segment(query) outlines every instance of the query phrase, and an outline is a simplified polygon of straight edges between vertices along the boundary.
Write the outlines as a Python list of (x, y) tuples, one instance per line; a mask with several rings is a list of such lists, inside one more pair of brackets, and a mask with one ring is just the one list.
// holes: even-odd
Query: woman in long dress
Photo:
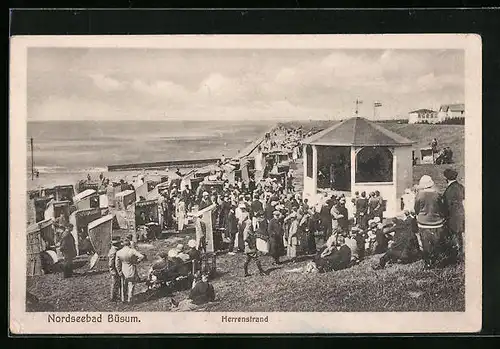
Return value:
[(288, 233), (287, 244), (287, 256), (293, 260), (297, 257), (297, 247), (299, 242), (297, 236), (299, 223), (302, 218), (298, 213), (293, 213), (284, 220), (286, 221), (291, 220), (290, 225)]
[(186, 219), (186, 207), (185, 202), (183, 198), (181, 198), (177, 203), (176, 207), (176, 211), (177, 225), (178, 225), (177, 229), (180, 234), (184, 229), (184, 227)]

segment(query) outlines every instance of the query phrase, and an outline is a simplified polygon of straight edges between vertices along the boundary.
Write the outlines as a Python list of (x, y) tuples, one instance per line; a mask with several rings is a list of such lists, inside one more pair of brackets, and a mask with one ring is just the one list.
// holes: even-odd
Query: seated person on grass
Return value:
[(337, 236), (337, 245), (327, 242), (327, 245), (314, 257), (314, 261), (317, 267), (320, 272), (325, 272), (333, 270), (339, 270), (347, 268), (351, 265), (351, 257), (352, 255), (351, 250), (345, 243), (345, 238), (342, 236)]
[(387, 263), (403, 263), (401, 264), (411, 263), (417, 260), (421, 257), (417, 238), (414, 232), (412, 219), (414, 219), (408, 215), (403, 216), (405, 217), (396, 218), (391, 222), (387, 222), (383, 230), (383, 234), (393, 234), (392, 242), (386, 253), (380, 258), (379, 263), (373, 266), (373, 269), (383, 269)]
[(201, 280), (197, 282), (191, 290), (189, 295), (189, 299), (191, 299), (194, 304), (199, 305), (215, 300), (215, 294), (214, 287), (208, 281), (208, 275), (205, 273), (201, 275)]

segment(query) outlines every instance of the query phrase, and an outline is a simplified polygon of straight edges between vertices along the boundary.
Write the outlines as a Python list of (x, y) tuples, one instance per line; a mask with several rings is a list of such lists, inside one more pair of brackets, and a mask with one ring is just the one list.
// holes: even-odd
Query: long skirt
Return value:
[(314, 232), (308, 232), (307, 235), (307, 248), (308, 254), (314, 254), (317, 252), (316, 248), (316, 242), (314, 234)]
[(257, 250), (261, 252), (263, 254), (268, 254), (269, 252), (269, 244), (266, 240), (259, 238), (256, 239), (256, 244)]
[(281, 235), (277, 235), (270, 238), (269, 243), (269, 254), (274, 257), (280, 257), (284, 255), (285, 250), (283, 242), (283, 238)]
[(184, 213), (179, 213), (177, 219), (177, 221), (178, 227), (177, 227), (179, 232), (182, 232), (184, 230), (184, 226), (186, 222), (186, 217)]
[(295, 236), (291, 238), (290, 237), (288, 241), (287, 252), (287, 256), (291, 258), (293, 258), (297, 257), (297, 239)]

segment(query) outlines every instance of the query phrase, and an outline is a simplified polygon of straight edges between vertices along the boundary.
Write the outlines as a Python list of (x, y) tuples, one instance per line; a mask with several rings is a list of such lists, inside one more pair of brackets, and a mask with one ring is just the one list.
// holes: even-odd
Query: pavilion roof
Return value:
[(364, 118), (360, 117), (353, 117), (334, 125), (303, 140), (303, 144), (334, 146), (406, 146), (414, 144), (415, 142), (387, 129)]

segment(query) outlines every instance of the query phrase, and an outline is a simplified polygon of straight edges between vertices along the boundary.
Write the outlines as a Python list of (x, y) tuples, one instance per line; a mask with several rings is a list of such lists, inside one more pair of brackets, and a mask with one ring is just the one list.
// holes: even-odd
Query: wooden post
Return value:
[(33, 152), (34, 154), (33, 145), (33, 139), (31, 136), (30, 140), (31, 152), (31, 179), (34, 180), (34, 161)]

